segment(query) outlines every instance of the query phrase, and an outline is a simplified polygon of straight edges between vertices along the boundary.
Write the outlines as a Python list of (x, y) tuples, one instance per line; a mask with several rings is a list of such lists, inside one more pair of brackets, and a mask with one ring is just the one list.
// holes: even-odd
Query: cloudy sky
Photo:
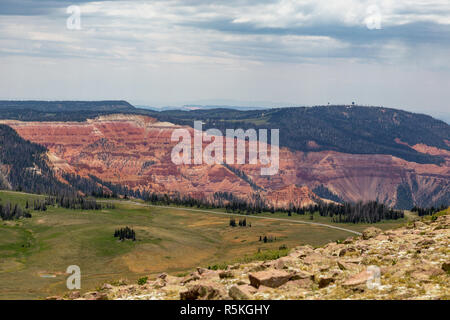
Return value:
[[(73, 99), (78, 100), (125, 99), (133, 103), (157, 106), (203, 103), (246, 105), (312, 105), (354, 102), (365, 105), (383, 105), (450, 118), (450, 0), (240, 0), (89, 1), (77, 0), (0, 0), (0, 99)], [(76, 21), (66, 9), (72, 5), (80, 6), (81, 30), (74, 29)]]

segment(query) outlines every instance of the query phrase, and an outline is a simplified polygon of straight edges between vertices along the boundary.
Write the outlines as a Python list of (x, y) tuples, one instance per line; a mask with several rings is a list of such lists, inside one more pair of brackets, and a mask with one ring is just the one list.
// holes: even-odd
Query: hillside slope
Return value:
[(46, 148), (40, 145), (27, 141), (22, 138), (11, 128), (5, 125), (0, 125), (0, 185), (1, 189), (11, 189), (28, 192), (52, 194), (57, 190), (65, 192), (69, 191), (69, 187), (57, 180), (46, 156)]
[(412, 162), (441, 164), (444, 160), (437, 155), (425, 154), (411, 147), (418, 144), (423, 144), (445, 150), (450, 151), (450, 126), (444, 122), (422, 114), (417, 114), (400, 110), (380, 107), (344, 106), (320, 106), (316, 107), (303, 107), (248, 111), (242, 111), (221, 109), (211, 110), (173, 111), (162, 112), (154, 116), (161, 120), (173, 122), (179, 124), (192, 125), (193, 120), (203, 120), (206, 128), (214, 127), (223, 130), (229, 128), (280, 128), (280, 145), (295, 150), (307, 152), (314, 151), (333, 151), (354, 154), (389, 154)]
[(7, 125), (0, 124), (0, 189), (7, 190), (21, 191), (30, 193), (50, 195), (67, 195), (82, 194), (89, 195), (93, 194), (100, 195), (105, 192), (109, 195), (112, 191), (102, 186), (88, 177), (80, 177), (69, 167), (65, 161), (48, 152), (47, 148), (41, 144), (37, 144), (24, 139), (18, 135), (16, 131)]

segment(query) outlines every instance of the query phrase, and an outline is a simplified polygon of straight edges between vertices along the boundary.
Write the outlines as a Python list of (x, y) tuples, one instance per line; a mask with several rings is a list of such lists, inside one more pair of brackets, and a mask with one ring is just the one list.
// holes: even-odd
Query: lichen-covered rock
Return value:
[(74, 300), (80, 298), (81, 296), (80, 292), (78, 291), (71, 291), (68, 295), (68, 299)]
[(219, 272), (219, 275), (220, 279), (233, 278), (234, 278), (234, 273), (232, 271), (228, 270), (224, 270), (224, 271)]
[(229, 290), (229, 295), (232, 299), (237, 300), (248, 300), (252, 298), (253, 294), (257, 292), (257, 289), (252, 286), (246, 284), (244, 285), (232, 286)]
[(358, 264), (353, 263), (350, 261), (346, 261), (342, 259), (337, 261), (337, 266), (338, 266), (340, 270), (358, 270)]
[(330, 259), (325, 256), (314, 252), (314, 253), (309, 254), (305, 257), (304, 257), (302, 261), (303, 263), (308, 265), (321, 264), (327, 264), (331, 261), (328, 260)]
[(450, 272), (450, 262), (444, 262), (442, 265), (442, 270), (443, 270), (448, 273)]
[(108, 298), (107, 293), (101, 292), (90, 292), (83, 295), (83, 297), (84, 299), (89, 300), (108, 300)]
[(359, 253), (357, 249), (353, 247), (347, 247), (349, 248), (345, 248), (339, 251), (339, 257), (346, 256), (359, 256)]
[(295, 270), (291, 275), (290, 281), (291, 280), (308, 279), (314, 279), (314, 274), (309, 272), (300, 270)]
[(328, 276), (319, 276), (317, 280), (317, 281), (319, 288), (319, 289), (324, 288), (331, 284), (331, 283), (335, 281), (336, 280), (332, 277)]
[(423, 281), (429, 281), (431, 277), (435, 277), (443, 274), (445, 272), (441, 269), (430, 266), (419, 266), (412, 274), (411, 272), (411, 277), (415, 278), (416, 280)]
[(274, 288), (278, 287), (289, 281), (292, 276), (290, 273), (284, 271), (276, 270), (267, 270), (249, 274), (249, 278), (251, 285), (255, 287), (255, 288), (259, 288), (261, 285), (269, 287)]
[(228, 298), (224, 287), (220, 283), (209, 281), (200, 281), (188, 286), (187, 291), (180, 292), (180, 300), (214, 300), (224, 299)]
[(344, 287), (350, 287), (362, 285), (366, 284), (369, 279), (373, 276), (372, 273), (366, 270), (352, 276), (343, 282), (342, 285)]
[(181, 282), (184, 284), (186, 284), (190, 282), (195, 281), (200, 279), (200, 275), (198, 273), (194, 272), (184, 277)]
[(369, 227), (363, 231), (362, 236), (364, 240), (367, 240), (371, 238), (375, 237), (383, 232), (382, 231), (382, 230), (378, 228), (374, 227)]

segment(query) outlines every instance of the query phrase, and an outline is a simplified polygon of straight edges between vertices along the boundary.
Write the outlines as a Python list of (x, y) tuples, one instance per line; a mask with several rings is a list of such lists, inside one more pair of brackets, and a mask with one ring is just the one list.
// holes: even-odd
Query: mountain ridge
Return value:
[[(439, 164), (445, 162), (441, 156), (426, 154), (414, 150), (412, 146), (420, 143), (450, 151), (450, 125), (427, 115), (389, 108), (379, 107), (365, 107), (353, 105), (279, 108), (246, 111), (223, 109), (192, 110), (188, 111), (178, 110), (159, 111), (139, 109), (124, 101), (64, 102), (42, 102), (28, 101), (22, 102), (0, 101), (0, 119), (11, 119), (25, 121), (81, 121), (112, 113), (126, 113), (144, 115), (155, 118), (162, 122), (170, 122), (175, 124), (193, 126), (194, 119), (204, 121), (204, 129), (215, 128), (221, 130), (238, 128), (247, 129), (280, 129), (280, 145), (292, 149), (306, 152), (311, 151), (330, 150), (354, 154), (388, 154), (419, 163), (430, 163)], [(54, 106), (61, 104), (66, 106), (60, 110)], [(24, 104), (29, 109), (21, 109)], [(405, 143), (397, 143), (397, 138)]]

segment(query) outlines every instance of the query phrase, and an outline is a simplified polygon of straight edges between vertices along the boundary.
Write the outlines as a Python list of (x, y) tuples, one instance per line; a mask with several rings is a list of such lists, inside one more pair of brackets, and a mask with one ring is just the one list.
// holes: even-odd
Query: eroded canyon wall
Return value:
[[(16, 130), (23, 138), (46, 146), (49, 151), (49, 157), (55, 169), (78, 174), (82, 176), (94, 175), (105, 181), (123, 184), (133, 188), (145, 189), (160, 192), (174, 192), (194, 196), (207, 196), (219, 191), (250, 196), (258, 192), (266, 199), (276, 205), (285, 206), (292, 203), (298, 206), (313, 203), (319, 198), (310, 190), (319, 186), (323, 186), (345, 201), (378, 200), (391, 205), (401, 204), (427, 206), (444, 201), (449, 201), (450, 189), (450, 152), (422, 145), (411, 146), (421, 153), (438, 154), (445, 158), (446, 162), (440, 165), (409, 162), (389, 155), (346, 154), (332, 151), (308, 152), (292, 151), (286, 148), (280, 149), (280, 168), (278, 174), (271, 176), (261, 176), (261, 165), (175, 165), (171, 160), (171, 151), (176, 142), (170, 141), (173, 130), (182, 127), (169, 123), (161, 122), (146, 116), (116, 114), (108, 116), (103, 116), (83, 122), (24, 122), (9, 120), (0, 121)], [(248, 179), (244, 179), (236, 172), (243, 172)], [(193, 128), (183, 127), (193, 132)]]

